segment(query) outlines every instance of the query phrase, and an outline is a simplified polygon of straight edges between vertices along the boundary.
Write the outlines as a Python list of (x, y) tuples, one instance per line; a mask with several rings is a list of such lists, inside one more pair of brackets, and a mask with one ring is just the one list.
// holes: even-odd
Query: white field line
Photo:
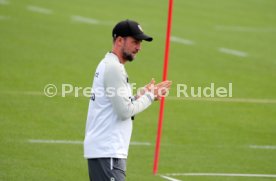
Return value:
[(249, 148), (254, 149), (265, 149), (272, 150), (276, 150), (276, 145), (249, 145)]
[(99, 24), (99, 21), (95, 19), (85, 17), (79, 16), (71, 16), (72, 21), (75, 21), (83, 23), (92, 24)]
[(30, 5), (28, 7), (27, 5), (27, 10), (38, 13), (45, 14), (52, 14), (52, 10), (41, 7)]
[(207, 177), (205, 176), (222, 177), (253, 177), (270, 178), (276, 178), (276, 174), (249, 174), (233, 173), (172, 173), (168, 174), (164, 174), (162, 175), (173, 176), (203, 176)]
[[(0, 91), (1, 94), (5, 94), (18, 95), (35, 96), (43, 96), (47, 97), (43, 91), (39, 92), (40, 91)], [(82, 94), (80, 93), (76, 94), (79, 96), (75, 96), (75, 93), (71, 92), (73, 93), (69, 93), (64, 96), (67, 97), (74, 97), (78, 98), (77, 97), (81, 98), (86, 97)], [(62, 97), (62, 93), (57, 93), (54, 97)], [(52, 98), (52, 97), (48, 97), (51, 98)], [(88, 96), (87, 98), (89, 98)]]
[[(0, 91), (0, 93), (4, 94), (19, 95), (37, 96), (43, 96), (47, 97), (43, 91), (39, 92), (40, 91)], [(66, 94), (65, 97), (75, 97), (75, 94), (73, 93), (68, 93), (70, 94)], [(58, 93), (54, 96), (61, 97), (62, 97), (62, 94), (60, 93)], [(80, 93), (77, 95), (80, 97), (86, 97)], [(89, 98), (88, 96), (87, 98)]]
[(276, 104), (276, 99), (262, 99), (244, 98), (202, 98), (184, 97), (176, 97), (170, 96), (166, 98), (166, 100), (179, 101), (199, 101), (216, 102), (230, 102), (245, 103), (268, 104)]
[[(167, 99), (165, 100), (174, 101), (197, 101), (216, 102), (226, 102), (230, 103), (234, 102), (239, 103), (245, 103), (264, 104), (276, 104), (276, 99), (263, 99), (245, 98), (202, 98), (184, 97), (169, 96), (165, 98)], [(34, 96), (47, 96), (42, 92), (44, 91), (38, 92), (40, 91), (0, 91), (1, 94), (21, 95)], [(65, 94), (67, 95), (63, 98), (70, 97), (75, 97), (75, 94), (73, 93), (71, 94)], [(79, 94), (79, 98), (81, 97), (83, 98), (84, 96), (80, 92)], [(63, 94), (59, 93), (55, 96), (57, 96), (61, 97), (62, 95)]]
[(0, 20), (7, 20), (11, 18), (8, 16), (1, 16), (0, 14)]
[[(33, 139), (29, 139), (28, 142), (31, 143), (40, 143), (53, 144), (83, 144), (83, 141), (77, 140), (51, 140)], [(274, 145), (250, 145), (245, 147), (252, 149), (272, 149), (272, 150), (276, 149), (276, 146)], [(153, 145), (149, 142), (141, 142), (133, 141), (129, 144), (131, 145), (138, 146), (150, 146)], [(163, 146), (175, 146), (177, 145), (169, 144), (163, 144)], [(215, 147), (222, 147), (219, 145)], [(182, 145), (185, 146), (185, 144)]]
[(171, 177), (170, 177), (162, 175), (159, 176), (167, 180), (172, 181), (182, 181)]
[(6, 0), (0, 0), (0, 5), (6, 5), (10, 4), (10, 2)]
[(112, 25), (112, 23), (110, 22), (101, 21), (99, 20), (87, 17), (85, 17), (77, 15), (73, 15), (72, 17), (71, 15), (71, 20), (74, 22), (84, 23), (86, 24), (101, 25)]
[(0, 91), (1, 94), (6, 94), (19, 95), (23, 95), (38, 96), (45, 96), (45, 95), (42, 90), (41, 92), (38, 91)]
[(250, 27), (234, 26), (223, 26), (217, 25), (219, 26), (215, 26), (215, 30), (223, 31), (227, 31), (244, 32), (248, 32), (263, 33), (276, 32), (276, 28), (270, 27), (265, 27), (267, 28), (261, 27), (262, 28), (256, 27)]
[(221, 47), (223, 48), (220, 48), (217, 50), (223, 53), (229, 54), (241, 57), (247, 57), (248, 55), (248, 53), (242, 51), (236, 50), (225, 48)]
[(147, 142), (137, 142), (133, 141), (135, 142), (130, 142), (130, 145), (137, 145), (140, 146), (138, 145), (145, 146), (151, 146), (151, 143)]
[(30, 143), (40, 143), (55, 144), (83, 144), (83, 141), (79, 141), (67, 140), (34, 140), (32, 139), (27, 141)]
[[(30, 143), (35, 143), (44, 144), (42, 143), (49, 144), (83, 144), (83, 141), (73, 140), (47, 140), (35, 139), (31, 139), (27, 141)], [(151, 146), (151, 143), (147, 142), (131, 142), (130, 145), (139, 146)]]
[(193, 41), (189, 40), (174, 36), (171, 36), (170, 40), (173, 42), (182, 44), (187, 45), (194, 45), (195, 43)]

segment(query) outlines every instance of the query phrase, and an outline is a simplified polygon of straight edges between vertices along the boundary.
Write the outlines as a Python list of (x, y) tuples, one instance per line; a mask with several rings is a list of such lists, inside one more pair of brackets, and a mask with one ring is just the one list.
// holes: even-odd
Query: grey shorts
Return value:
[(126, 173), (126, 159), (114, 158), (96, 158), (94, 159), (88, 159), (88, 169), (89, 173), (90, 181), (125, 181)]

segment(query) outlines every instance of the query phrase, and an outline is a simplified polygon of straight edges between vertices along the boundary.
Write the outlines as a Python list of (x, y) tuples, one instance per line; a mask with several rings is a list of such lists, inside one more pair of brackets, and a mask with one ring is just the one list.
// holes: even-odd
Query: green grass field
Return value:
[[(69, 181), (88, 180), (87, 164), (83, 156), (82, 144), (62, 144), (30, 143), (29, 140), (66, 140), (83, 141), (89, 98), (69, 96), (63, 97), (59, 94), (51, 99), (43, 94), (44, 86), (50, 83), (55, 84), (60, 92), (62, 83), (72, 84), (77, 87), (90, 87), (95, 69), (99, 61), (112, 48), (111, 30), (118, 21), (128, 18), (139, 21), (146, 33), (154, 37), (153, 43), (142, 43), (143, 48), (135, 61), (126, 65), (130, 80), (141, 87), (153, 77), (160, 82), (162, 74), (168, 3), (164, 0), (137, 0), (95, 1), (81, 0), (75, 1), (61, 0), (57, 1), (25, 0), (0, 0), (0, 159), (0, 181), (40, 180), (49, 181)], [(195, 1), (175, 0), (173, 17), (172, 36), (191, 41), (191, 45), (172, 41), (168, 77), (174, 83), (166, 103), (158, 174), (177, 173), (230, 173), (253, 174), (276, 174), (276, 44), (276, 2), (272, 0), (199, 0)], [(130, 145), (127, 173), (127, 181), (156, 181), (165, 179), (152, 174), (153, 161), (159, 106), (156, 102), (151, 108), (135, 117), (132, 141), (152, 143), (150, 146)], [(233, 83), (233, 97), (222, 101), (196, 99), (176, 98), (176, 84), (185, 84), (192, 86), (209, 86), (211, 82), (220, 87)], [(247, 177), (169, 176), (178, 180), (201, 181), (209, 181), (225, 180), (229, 181), (274, 180), (271, 178)], [(244, 56), (220, 52), (221, 48), (242, 52)], [(95, 19), (99, 22), (94, 25), (91, 19)], [(79, 20), (75, 17), (86, 17)]]

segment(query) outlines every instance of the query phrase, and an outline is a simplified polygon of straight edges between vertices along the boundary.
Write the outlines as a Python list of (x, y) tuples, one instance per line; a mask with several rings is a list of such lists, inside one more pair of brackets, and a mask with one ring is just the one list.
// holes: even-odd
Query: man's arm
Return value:
[(122, 120), (125, 120), (136, 114), (141, 112), (151, 105), (154, 100), (154, 94), (150, 92), (147, 92), (138, 99), (132, 102), (129, 96), (129, 91), (128, 86), (126, 82), (126, 78), (123, 73), (123, 68), (119, 65), (121, 64), (113, 63), (108, 63), (106, 67), (104, 79), (104, 83), (106, 92), (112, 103), (112, 104), (118, 115)]

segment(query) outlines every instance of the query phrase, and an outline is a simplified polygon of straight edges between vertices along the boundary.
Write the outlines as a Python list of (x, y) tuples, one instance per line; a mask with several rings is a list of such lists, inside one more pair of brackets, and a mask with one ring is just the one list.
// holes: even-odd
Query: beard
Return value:
[(122, 54), (124, 60), (130, 61), (130, 62), (134, 60), (134, 56), (132, 54), (125, 51), (123, 51)]
[(128, 61), (131, 62), (134, 60), (135, 56), (130, 53), (126, 50), (126, 42), (124, 42), (124, 44), (122, 48), (121, 47), (122, 57), (123, 59)]

